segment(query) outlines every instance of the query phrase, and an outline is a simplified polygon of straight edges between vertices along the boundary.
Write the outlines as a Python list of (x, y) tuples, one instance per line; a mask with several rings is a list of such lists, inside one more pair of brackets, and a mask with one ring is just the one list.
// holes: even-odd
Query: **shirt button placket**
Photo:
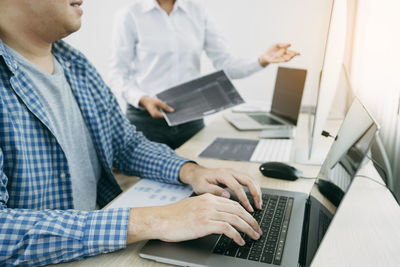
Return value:
[(173, 77), (173, 82), (172, 80), (171, 84), (177, 84), (181, 82), (179, 78), (180, 78), (180, 67), (179, 69), (180, 63), (180, 53), (182, 53), (180, 50), (179, 40), (179, 36), (177, 36), (177, 31), (175, 27), (175, 21), (173, 21), (177, 19), (178, 14), (176, 14), (176, 10), (175, 10), (170, 14), (169, 23), (170, 21), (169, 26), (171, 30), (170, 33), (171, 31), (170, 45), (172, 53), (174, 63), (173, 66), (174, 71), (172, 73), (171, 77)]

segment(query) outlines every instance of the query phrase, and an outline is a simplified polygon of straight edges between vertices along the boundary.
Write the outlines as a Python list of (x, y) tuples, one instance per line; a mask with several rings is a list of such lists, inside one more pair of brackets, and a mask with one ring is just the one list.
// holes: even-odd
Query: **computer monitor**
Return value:
[(329, 149), (323, 150), (317, 147), (318, 139), (322, 138), (321, 133), (324, 127), (332, 105), (338, 85), (343, 63), (346, 43), (347, 27), (347, 0), (332, 0), (332, 5), (329, 24), (326, 41), (321, 74), (320, 76), (317, 100), (316, 110), (311, 132), (309, 138), (308, 147), (304, 148), (299, 148), (296, 152), (296, 162), (304, 164), (313, 164), (320, 165)]

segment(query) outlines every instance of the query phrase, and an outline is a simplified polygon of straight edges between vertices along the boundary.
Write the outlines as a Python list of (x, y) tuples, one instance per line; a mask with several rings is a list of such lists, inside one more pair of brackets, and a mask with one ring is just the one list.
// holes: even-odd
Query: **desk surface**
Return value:
[[(400, 255), (397, 251), (400, 246), (400, 209), (390, 193), (382, 186), (368, 179), (356, 178), (341, 205), (314, 259), (312, 266), (400, 266)], [(236, 169), (248, 174), (260, 182), (260, 186), (272, 188), (309, 193), (314, 180), (300, 179), (294, 182), (265, 178), (258, 172), (258, 163), (238, 162), (199, 158), (197, 156), (215, 137), (248, 138), (257, 139), (259, 131), (238, 132), (221, 117), (214, 121), (176, 151), (180, 155), (192, 159), (205, 166), (213, 168), (225, 167)], [(144, 242), (137, 244), (133, 244), (122, 250), (71, 263), (61, 264), (59, 266), (94, 266), (98, 267), (105, 266), (171, 266), (151, 261), (142, 259), (137, 255)], [(295, 143), (295, 147), (303, 147), (307, 142), (307, 116), (300, 116)], [(315, 177), (319, 170), (319, 166), (308, 166), (293, 164), (304, 172), (304, 176)], [(333, 133), (337, 131), (340, 125), (340, 121), (329, 121), (326, 128)], [(360, 170), (366, 175), (377, 177), (376, 171), (369, 165)], [(327, 139), (318, 145), (329, 147), (331, 141)]]

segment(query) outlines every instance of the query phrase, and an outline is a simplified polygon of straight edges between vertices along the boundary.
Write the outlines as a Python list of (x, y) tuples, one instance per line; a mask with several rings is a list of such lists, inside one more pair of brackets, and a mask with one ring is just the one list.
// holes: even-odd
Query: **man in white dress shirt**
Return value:
[(130, 121), (151, 140), (167, 144), (174, 149), (178, 147), (205, 126), (202, 119), (173, 127), (169, 127), (164, 119), (160, 109), (170, 112), (174, 109), (153, 96), (173, 86), (200, 76), (200, 58), (204, 50), (216, 69), (223, 69), (231, 79), (237, 79), (246, 77), (262, 69), (271, 63), (287, 62), (299, 53), (288, 50), (290, 44), (278, 44), (272, 47), (257, 58), (245, 59), (236, 57), (229, 53), (225, 40), (205, 11), (199, 4), (191, 0), (139, 0), (122, 10), (116, 20), (113, 39), (113, 48), (110, 78), (111, 88), (128, 103), (127, 116)]

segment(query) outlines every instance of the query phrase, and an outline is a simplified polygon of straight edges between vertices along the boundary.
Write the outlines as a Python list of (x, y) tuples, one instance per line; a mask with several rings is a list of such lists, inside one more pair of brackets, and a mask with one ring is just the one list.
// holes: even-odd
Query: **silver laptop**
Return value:
[(360, 167), (378, 131), (378, 126), (360, 102), (356, 99), (353, 103), (323, 164), (310, 194), (296, 192), (282, 191), (263, 188), (263, 209), (252, 214), (259, 223), (264, 233), (260, 240), (254, 241), (245, 235), (246, 246), (238, 247), (233, 241), (223, 235), (213, 235), (190, 241), (175, 243), (168, 243), (156, 240), (149, 241), (140, 251), (140, 256), (144, 258), (171, 264), (186, 266), (286, 266), (309, 266), (326, 232), (340, 202), (345, 195), (353, 179)]
[[(307, 71), (303, 69), (299, 69), (279, 67), (275, 84), (273, 99), (270, 112), (238, 113), (225, 114), (225, 118), (239, 130), (253, 130), (270, 129), (276, 131), (281, 130), (283, 137), (288, 136), (287, 132), (293, 131), (293, 130), (297, 124), (306, 77)], [(277, 136), (278, 139), (281, 136)]]

